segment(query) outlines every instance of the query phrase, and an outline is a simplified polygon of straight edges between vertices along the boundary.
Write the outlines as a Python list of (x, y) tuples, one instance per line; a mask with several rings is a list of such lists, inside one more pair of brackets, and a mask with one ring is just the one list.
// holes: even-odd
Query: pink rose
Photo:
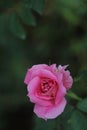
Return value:
[(41, 64), (37, 65), (34, 65), (32, 68), (28, 69), (24, 82), (27, 84), (28, 96), (31, 99), (29, 100), (35, 104), (34, 109), (34, 111), (38, 117), (42, 118), (46, 120), (55, 118), (63, 112), (66, 105), (66, 98), (65, 100), (66, 90), (67, 90), (71, 88), (73, 81), (72, 77), (70, 76), (70, 72), (65, 70), (67, 66), (63, 66), (59, 65), (57, 69), (56, 64), (53, 64), (49, 66), (45, 64)]

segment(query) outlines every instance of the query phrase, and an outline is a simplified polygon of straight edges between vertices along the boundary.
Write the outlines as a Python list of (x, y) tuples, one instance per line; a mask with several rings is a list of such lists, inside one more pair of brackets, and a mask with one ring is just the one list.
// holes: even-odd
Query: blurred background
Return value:
[[(33, 104), (30, 103), (27, 95), (26, 85), (24, 83), (24, 79), (26, 72), (28, 68), (35, 64), (50, 64), (54, 63), (64, 65), (69, 64), (68, 68), (71, 72), (72, 76), (75, 78), (75, 82), (73, 86), (73, 91), (82, 97), (87, 97), (87, 0), (0, 0), (0, 130), (26, 130), (30, 129), (33, 130), (34, 123)], [(60, 128), (57, 129), (60, 130)]]

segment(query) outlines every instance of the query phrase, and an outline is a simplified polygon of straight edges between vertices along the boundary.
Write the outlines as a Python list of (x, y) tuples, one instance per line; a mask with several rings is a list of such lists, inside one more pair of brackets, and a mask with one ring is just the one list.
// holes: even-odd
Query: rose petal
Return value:
[(45, 64), (41, 64), (37, 65), (32, 66), (32, 68), (28, 69), (24, 80), (25, 85), (26, 84), (28, 84), (31, 79), (31, 77), (32, 73), (36, 73), (34, 72), (39, 69), (43, 69), (49, 66)]
[(31, 71), (34, 71), (40, 69), (44, 69), (48, 67), (48, 65), (44, 64), (39, 64), (37, 65), (33, 65), (31, 69), (33, 70)]
[(36, 76), (41, 77), (39, 78), (43, 77), (55, 80), (57, 82), (58, 82), (57, 78), (51, 71), (44, 69), (39, 69), (35, 71), (34, 71), (31, 76), (31, 78), (34, 78)]
[(56, 64), (53, 64), (49, 66), (50, 68), (54, 70), (56, 68)]
[(39, 118), (43, 118), (43, 119), (47, 120), (47, 117), (46, 119), (45, 114), (47, 111), (48, 107), (44, 107), (37, 104), (35, 104), (34, 108), (34, 112)]
[(63, 66), (59, 65), (58, 68), (59, 71), (62, 71), (66, 69), (69, 65), (65, 65)]
[(55, 118), (61, 114), (63, 112), (66, 105), (66, 101), (65, 98), (63, 98), (60, 103), (51, 107), (49, 107), (49, 109), (45, 116), (47, 118), (51, 119)]
[(56, 68), (56, 64), (53, 64), (49, 66), (50, 71), (55, 72)]
[(66, 103), (66, 101), (64, 97), (59, 104), (54, 105), (50, 107), (43, 107), (39, 105), (35, 104), (34, 111), (38, 117), (42, 118), (46, 120), (47, 119), (51, 119), (55, 118), (61, 114), (64, 110)]
[(64, 70), (66, 69), (68, 65), (63, 66), (59, 65), (58, 69), (60, 73), (61, 72), (63, 74), (63, 78), (62, 81), (64, 86), (67, 90), (70, 89), (73, 83), (73, 80), (71, 76), (70, 77), (70, 72), (68, 70)]
[(60, 84), (61, 83), (63, 78), (63, 74), (59, 72), (55, 72), (57, 73), (57, 78), (59, 86)]
[(66, 90), (62, 83), (62, 81), (59, 86), (59, 87), (55, 100), (55, 104), (57, 104), (61, 101), (62, 97), (64, 97), (66, 94)]
[(67, 77), (69, 78), (65, 78), (67, 79), (62, 82), (64, 82), (64, 86), (68, 89), (67, 90), (71, 88), (73, 83), (73, 80), (71, 76)]
[(56, 105), (59, 101), (60, 103), (61, 98), (65, 96), (66, 92), (66, 90), (64, 86), (63, 87), (62, 77), (63, 79), (63, 74), (59, 72), (57, 72), (58, 74), (57, 73), (58, 85), (58, 90), (55, 100)]
[(28, 70), (25, 77), (24, 82), (24, 83), (28, 85), (29, 82), (31, 78), (31, 72), (28, 68)]
[(37, 91), (40, 86), (40, 78), (38, 77), (36, 77), (32, 79), (28, 85), (27, 90), (28, 88), (28, 95), (27, 95), (30, 99), (31, 102), (36, 103), (43, 106), (51, 106), (53, 104), (49, 99), (48, 101), (46, 100), (41, 99), (37, 97)]

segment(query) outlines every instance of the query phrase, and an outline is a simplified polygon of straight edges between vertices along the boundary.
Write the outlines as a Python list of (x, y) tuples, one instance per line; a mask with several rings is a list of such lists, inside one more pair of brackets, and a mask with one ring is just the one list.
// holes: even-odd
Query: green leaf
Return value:
[(71, 115), (74, 109), (73, 108), (71, 105), (67, 104), (67, 105), (63, 113), (57, 118), (58, 122), (60, 122), (62, 129), (63, 130), (72, 130), (71, 125), (71, 118), (70, 120), (71, 116)]
[(61, 0), (61, 3), (66, 6), (72, 8), (76, 8), (80, 7), (82, 1), (80, 0)]
[(4, 15), (0, 15), (0, 44), (4, 43), (6, 39), (5, 36), (6, 32), (6, 28), (7, 26), (6, 25), (7, 21), (7, 17), (3, 14)]
[(84, 112), (87, 112), (87, 98), (86, 98), (77, 104), (77, 108), (78, 108)]
[(16, 13), (12, 13), (9, 18), (9, 28), (12, 33), (17, 37), (21, 39), (25, 39), (26, 38), (26, 34), (24, 28), (22, 26)]
[(66, 107), (65, 108), (64, 112), (62, 113), (60, 117), (63, 119), (61, 120), (65, 120), (65, 121), (69, 119), (71, 115), (71, 114), (73, 111), (73, 107), (68, 103)]
[(0, 15), (0, 33), (2, 33), (2, 32), (5, 28), (6, 16), (4, 15)]
[(74, 111), (71, 117), (71, 125), (73, 129), (74, 130), (87, 130), (87, 116), (83, 115), (82, 113), (78, 111)]
[(75, 25), (78, 24), (79, 20), (79, 17), (73, 12), (74, 11), (70, 9), (72, 8), (68, 9), (70, 8), (61, 8), (61, 13), (66, 20), (70, 23), (75, 24)]
[(42, 13), (44, 9), (45, 4), (45, 0), (31, 0), (32, 4), (32, 9), (39, 13), (39, 14), (43, 14)]
[(13, 6), (16, 2), (12, 0), (0, 0), (0, 9), (7, 9)]
[(70, 90), (69, 92), (68, 90), (67, 96), (71, 97), (71, 98), (79, 101), (83, 100), (81, 98)]
[(32, 8), (32, 4), (31, 0), (22, 0), (23, 2), (23, 6), (25, 6), (29, 8)]
[(48, 120), (46, 121), (37, 117), (34, 116), (35, 125), (34, 130), (54, 130), (54, 129), (56, 126), (56, 121), (54, 120)]
[(82, 71), (80, 74), (80, 75), (82, 75), (81, 81), (82, 79), (83, 83), (84, 81), (87, 86), (87, 70)]
[(22, 5), (22, 9), (19, 15), (20, 15), (21, 18), (24, 23), (28, 25), (35, 26), (36, 25), (36, 21), (35, 18), (32, 13), (30, 7), (26, 6), (27, 5)]
[(81, 80), (82, 76), (83, 75), (80, 75), (74, 78), (74, 82), (77, 82)]
[(77, 76), (77, 77), (74, 78), (74, 82), (76, 82), (80, 83), (81, 86), (83, 86), (87, 87), (87, 70), (83, 70), (85, 71), (81, 71)]

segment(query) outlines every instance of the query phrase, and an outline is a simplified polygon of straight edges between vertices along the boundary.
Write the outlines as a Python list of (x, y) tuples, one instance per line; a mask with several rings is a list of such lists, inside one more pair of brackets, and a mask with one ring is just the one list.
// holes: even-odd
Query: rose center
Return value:
[(56, 81), (53, 80), (48, 78), (42, 78), (41, 81), (41, 93), (44, 97), (45, 96), (52, 98), (55, 98), (56, 94), (58, 90), (58, 86), (56, 82)]

